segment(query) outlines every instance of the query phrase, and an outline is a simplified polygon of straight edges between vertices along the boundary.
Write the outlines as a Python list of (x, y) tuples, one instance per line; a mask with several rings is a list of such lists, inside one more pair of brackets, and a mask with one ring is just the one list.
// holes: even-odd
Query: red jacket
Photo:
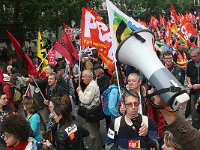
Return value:
[(147, 111), (146, 115), (149, 117), (153, 119), (156, 124), (156, 128), (158, 137), (161, 138), (163, 133), (164, 125), (164, 117), (160, 110), (161, 109), (153, 109), (153, 108), (149, 102), (147, 102)]

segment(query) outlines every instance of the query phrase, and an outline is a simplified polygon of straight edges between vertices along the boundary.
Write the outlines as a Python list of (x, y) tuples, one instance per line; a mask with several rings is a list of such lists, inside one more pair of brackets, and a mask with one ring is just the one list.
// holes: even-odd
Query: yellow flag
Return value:
[(172, 31), (175, 35), (177, 33), (178, 29), (176, 24), (174, 24), (171, 28), (171, 33)]
[(41, 34), (42, 33), (38, 32), (38, 36), (37, 49), (37, 57), (39, 57), (43, 62), (43, 67), (47, 65), (48, 63), (48, 58), (46, 56), (47, 54), (46, 49), (43, 49), (44, 43), (43, 45)]

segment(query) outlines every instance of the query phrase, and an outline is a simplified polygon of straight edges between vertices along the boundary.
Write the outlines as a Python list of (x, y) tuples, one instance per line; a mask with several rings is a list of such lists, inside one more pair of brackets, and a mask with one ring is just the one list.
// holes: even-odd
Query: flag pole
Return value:
[(40, 92), (43, 99), (46, 100), (46, 99), (40, 89), (37, 83), (33, 77), (32, 75), (31, 77), (34, 82), (36, 86), (39, 90), (39, 92)]
[(78, 69), (79, 75), (79, 79), (78, 77), (79, 81), (78, 83), (80, 84), (78, 84), (80, 87), (81, 77), (81, 69), (80, 68), (81, 64), (82, 52), (82, 48), (80, 44), (79, 58), (79, 65), (78, 63), (79, 67), (79, 71)]
[[(48, 56), (48, 53), (50, 52), (48, 52), (46, 56), (42, 59), (42, 61), (37, 68), (38, 70), (40, 68), (44, 61)], [(50, 51), (54, 48), (52, 48), (49, 50)]]
[[(115, 67), (115, 68), (117, 79), (118, 88), (120, 95), (121, 98), (121, 89), (119, 81), (119, 76), (117, 67), (116, 62), (114, 55), (113, 55), (115, 63), (114, 61)], [(113, 51), (113, 53), (114, 53), (114, 52)]]
[(26, 91), (24, 95), (27, 95), (30, 85), (30, 82), (27, 87)]

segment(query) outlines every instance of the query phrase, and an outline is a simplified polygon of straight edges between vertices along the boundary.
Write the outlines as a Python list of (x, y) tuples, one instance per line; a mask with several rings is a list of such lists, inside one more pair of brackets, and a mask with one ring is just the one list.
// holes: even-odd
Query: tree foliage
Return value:
[[(49, 0), (51, 1), (43, 0), (0, 0), (0, 34), (1, 36), (5, 35), (5, 31), (8, 30), (12, 32), (17, 38), (23, 40), (26, 33), (29, 32), (36, 32), (40, 30), (45, 30), (47, 29), (56, 31), (59, 26), (64, 22), (70, 26), (73, 19), (76, 23), (75, 26), (79, 27), (81, 18), (81, 8), (89, 6), (98, 10), (100, 5), (101, 5), (102, 1), (98, 0)], [(117, 7), (121, 9), (124, 13), (137, 19), (138, 18), (148, 22), (151, 15), (153, 15), (157, 17), (165, 11), (168, 15), (170, 9), (169, 4), (171, 0), (165, 0), (167, 1), (159, 0), (111, 0)], [(189, 0), (172, 0), (175, 8), (179, 12), (185, 13), (186, 9), (194, 10), (193, 1)]]

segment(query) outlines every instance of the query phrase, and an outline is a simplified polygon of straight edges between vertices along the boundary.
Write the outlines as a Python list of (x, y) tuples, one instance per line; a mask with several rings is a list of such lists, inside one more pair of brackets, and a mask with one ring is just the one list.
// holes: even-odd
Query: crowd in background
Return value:
[[(156, 51), (164, 66), (176, 77), (179, 82), (187, 88), (190, 93), (190, 98), (185, 109), (185, 121), (191, 114), (192, 120), (192, 127), (188, 124), (182, 127), (184, 131), (191, 129), (193, 134), (193, 138), (183, 139), (172, 134), (168, 129), (166, 122), (167, 118), (163, 114), (163, 110), (153, 107), (146, 96), (155, 90), (142, 73), (136, 68), (132, 66), (120, 65), (121, 79), (124, 83), (119, 92), (119, 79), (115, 70), (112, 74), (108, 73), (106, 67), (98, 56), (98, 49), (93, 48), (92, 55), (83, 55), (82, 59), (73, 66), (69, 64), (62, 58), (58, 60), (56, 65), (48, 64), (42, 72), (39, 77), (29, 75), (23, 76), (20, 74), (15, 63), (8, 61), (2, 52), (0, 58), (8, 66), (2, 69), (2, 79), (0, 89), (0, 149), (34, 149), (80, 150), (87, 149), (84, 143), (84, 137), (90, 136), (92, 148), (87, 148), (93, 150), (110, 149), (115, 146), (122, 149), (139, 148), (144, 148), (148, 149), (152, 148), (163, 149), (172, 148), (176, 150), (191, 148), (196, 150), (200, 149), (196, 141), (199, 141), (200, 119), (200, 102), (199, 98), (200, 94), (200, 49), (197, 45), (197, 37), (190, 37), (192, 45), (187, 45), (175, 35), (171, 38), (171, 45), (170, 49), (160, 49)], [(99, 115), (103, 105), (102, 97), (109, 88), (109, 97), (106, 107), (108, 112), (104, 112), (103, 117)], [(102, 126), (99, 121), (105, 118), (107, 137), (102, 139), (100, 128)], [(84, 118), (87, 128), (84, 128), (78, 124), (78, 115)], [(165, 44), (165, 39), (159, 37), (158, 32), (154, 31), (156, 39), (161, 43)], [(32, 52), (28, 52), (37, 67), (39, 63)], [(151, 97), (151, 102), (158, 103), (158, 97)], [(182, 131), (184, 136), (190, 136), (190, 133)], [(164, 28), (160, 34), (165, 34)], [(123, 90), (124, 86), (129, 92)]]

